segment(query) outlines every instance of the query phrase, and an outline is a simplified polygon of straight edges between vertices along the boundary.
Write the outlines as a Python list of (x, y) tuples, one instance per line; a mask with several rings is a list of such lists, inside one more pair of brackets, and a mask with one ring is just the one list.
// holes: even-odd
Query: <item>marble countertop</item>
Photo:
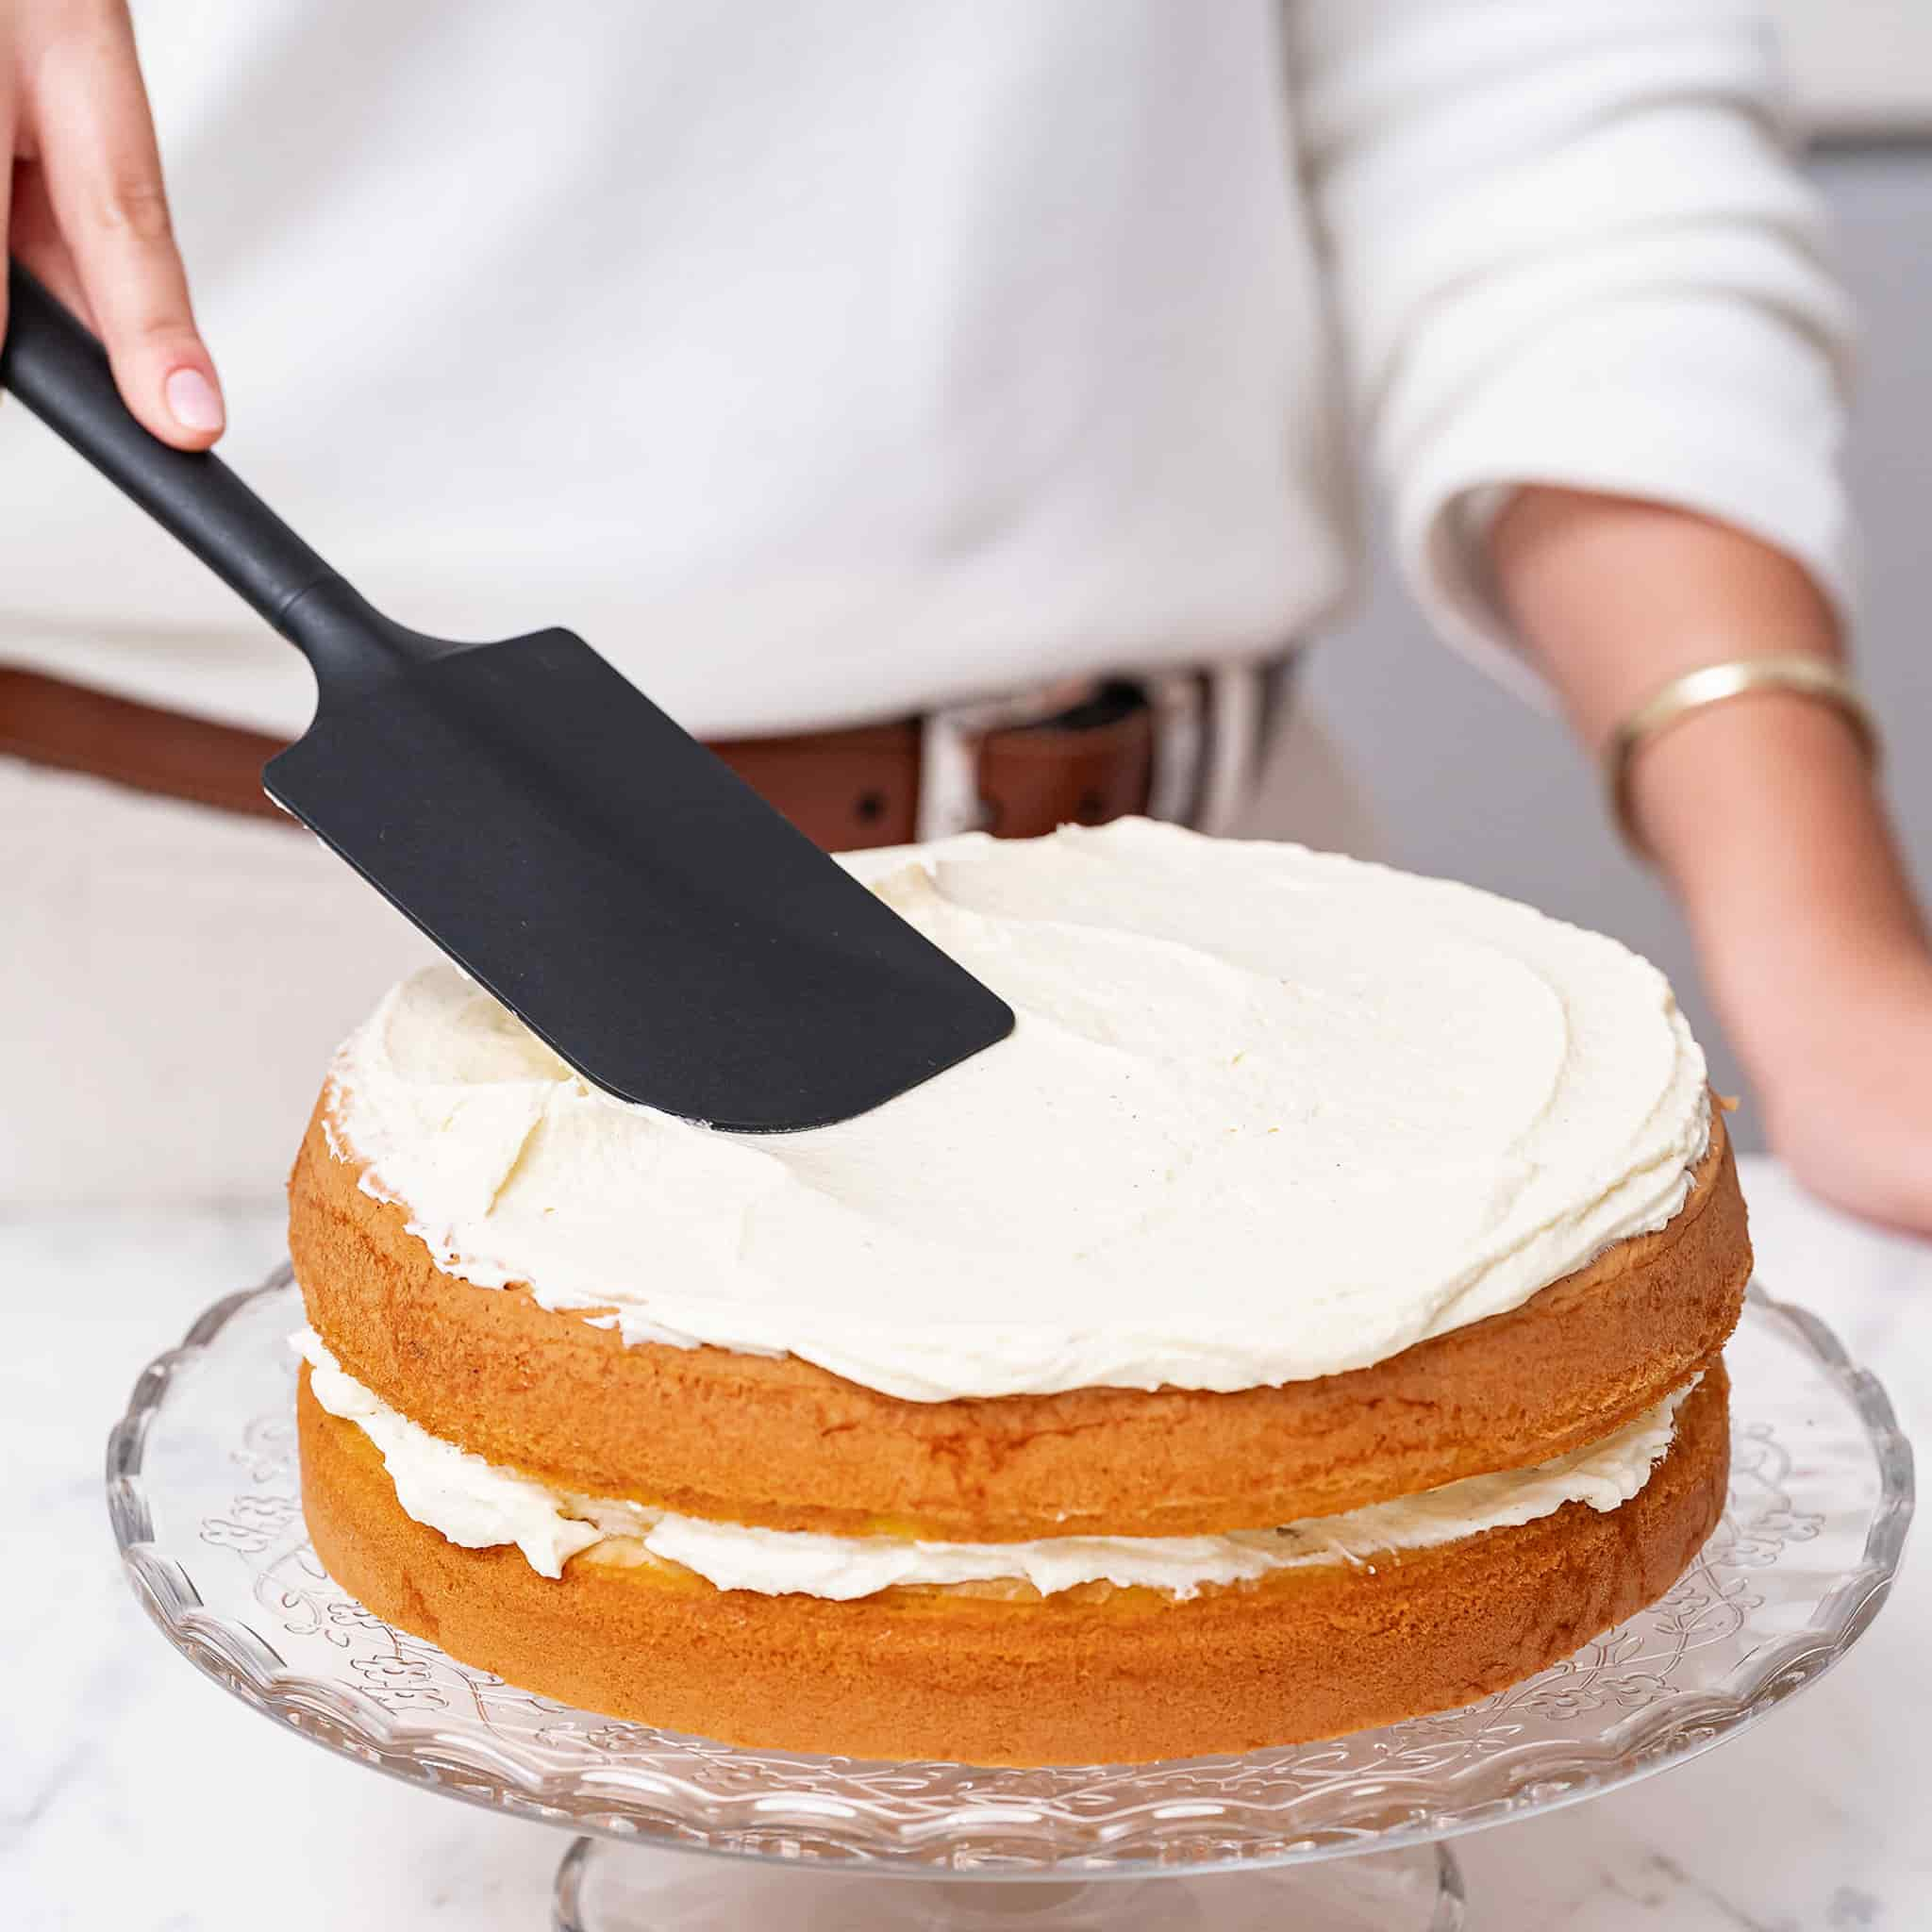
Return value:
[[(8, 1286), (14, 1339), (0, 1367), (0, 1457), (8, 1501), (0, 1646), (16, 1679), (0, 1715), (0, 1922), (15, 1932), (234, 1932), (461, 1927), (466, 1932), (534, 1932), (545, 1925), (561, 1834), (404, 1788), (282, 1733), (207, 1684), (147, 1625), (117, 1567), (102, 1498), (102, 1448), (137, 1373), (218, 1295), (261, 1278), (278, 1253), (278, 1218), (267, 1213), (130, 1221), (26, 1218), (0, 1227), (0, 1275)], [(1918, 1535), (1889, 1608), (1840, 1670), (1743, 1737), (1689, 1765), (1609, 1797), (1461, 1841), (1475, 1932), (1849, 1932), (1924, 1926), (1932, 1883), (1932, 1537)], [(1746, 1170), (1762, 1278), (1777, 1293), (1811, 1305), (1888, 1384), (1908, 1431), (1932, 1442), (1932, 1248), (1857, 1228), (1807, 1201), (1768, 1161)]]

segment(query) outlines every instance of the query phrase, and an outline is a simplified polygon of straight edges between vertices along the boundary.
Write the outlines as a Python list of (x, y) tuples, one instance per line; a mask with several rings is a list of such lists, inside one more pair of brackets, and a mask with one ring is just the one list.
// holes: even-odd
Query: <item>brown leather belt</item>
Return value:
[[(0, 753), (35, 764), (86, 774), (145, 792), (291, 824), (260, 790), (260, 768), (284, 743), (274, 736), (129, 700), (24, 668), (0, 666)], [(1155, 734), (1152, 710), (1136, 687), (1108, 683), (1057, 715), (1024, 724), (987, 730), (977, 741), (977, 781), (983, 824), (1001, 836), (1039, 836), (1066, 822), (1095, 824), (1147, 808), (1152, 792)], [(813, 840), (830, 850), (908, 842), (917, 836), (925, 721), (913, 718), (888, 724), (715, 743), (718, 755)]]

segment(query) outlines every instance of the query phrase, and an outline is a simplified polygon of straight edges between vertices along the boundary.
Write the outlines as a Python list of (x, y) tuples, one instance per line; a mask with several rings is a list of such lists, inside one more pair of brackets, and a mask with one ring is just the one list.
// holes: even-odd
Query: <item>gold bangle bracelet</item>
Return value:
[(1630, 802), (1630, 774), (1636, 754), (1649, 741), (1698, 710), (1755, 691), (1783, 691), (1822, 702), (1834, 708), (1849, 722), (1874, 768), (1879, 760), (1880, 741), (1875, 718), (1850, 675), (1838, 664), (1817, 656), (1790, 654), (1728, 660), (1696, 669), (1672, 679), (1615, 728), (1604, 753), (1604, 777), (1612, 819), (1624, 841), (1641, 858), (1649, 852), (1636, 826)]

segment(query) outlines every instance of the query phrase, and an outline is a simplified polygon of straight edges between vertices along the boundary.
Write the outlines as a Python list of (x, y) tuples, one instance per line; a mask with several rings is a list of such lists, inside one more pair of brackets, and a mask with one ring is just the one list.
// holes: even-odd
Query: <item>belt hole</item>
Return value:
[(878, 822), (885, 816), (888, 803), (886, 795), (882, 791), (872, 790), (861, 793), (857, 800), (856, 808), (858, 818), (862, 824), (871, 824)]

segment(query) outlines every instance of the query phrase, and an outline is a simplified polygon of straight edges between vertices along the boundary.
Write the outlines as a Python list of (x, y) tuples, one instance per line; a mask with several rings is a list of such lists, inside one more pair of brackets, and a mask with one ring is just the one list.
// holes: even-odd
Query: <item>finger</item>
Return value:
[(109, 356), (118, 385), (132, 412), (153, 434), (179, 448), (207, 448), (225, 427), (225, 409), (213, 363), (193, 322), (185, 274), (175, 243), (153, 127), (125, 9), (118, 4), (103, 8), (50, 42), (29, 65), (31, 130), (49, 206)]
[(30, 161), (19, 161), (14, 167), (12, 198), (8, 213), (9, 251), (66, 307), (98, 334), (99, 330), (73, 258), (58, 231), (39, 166)]

